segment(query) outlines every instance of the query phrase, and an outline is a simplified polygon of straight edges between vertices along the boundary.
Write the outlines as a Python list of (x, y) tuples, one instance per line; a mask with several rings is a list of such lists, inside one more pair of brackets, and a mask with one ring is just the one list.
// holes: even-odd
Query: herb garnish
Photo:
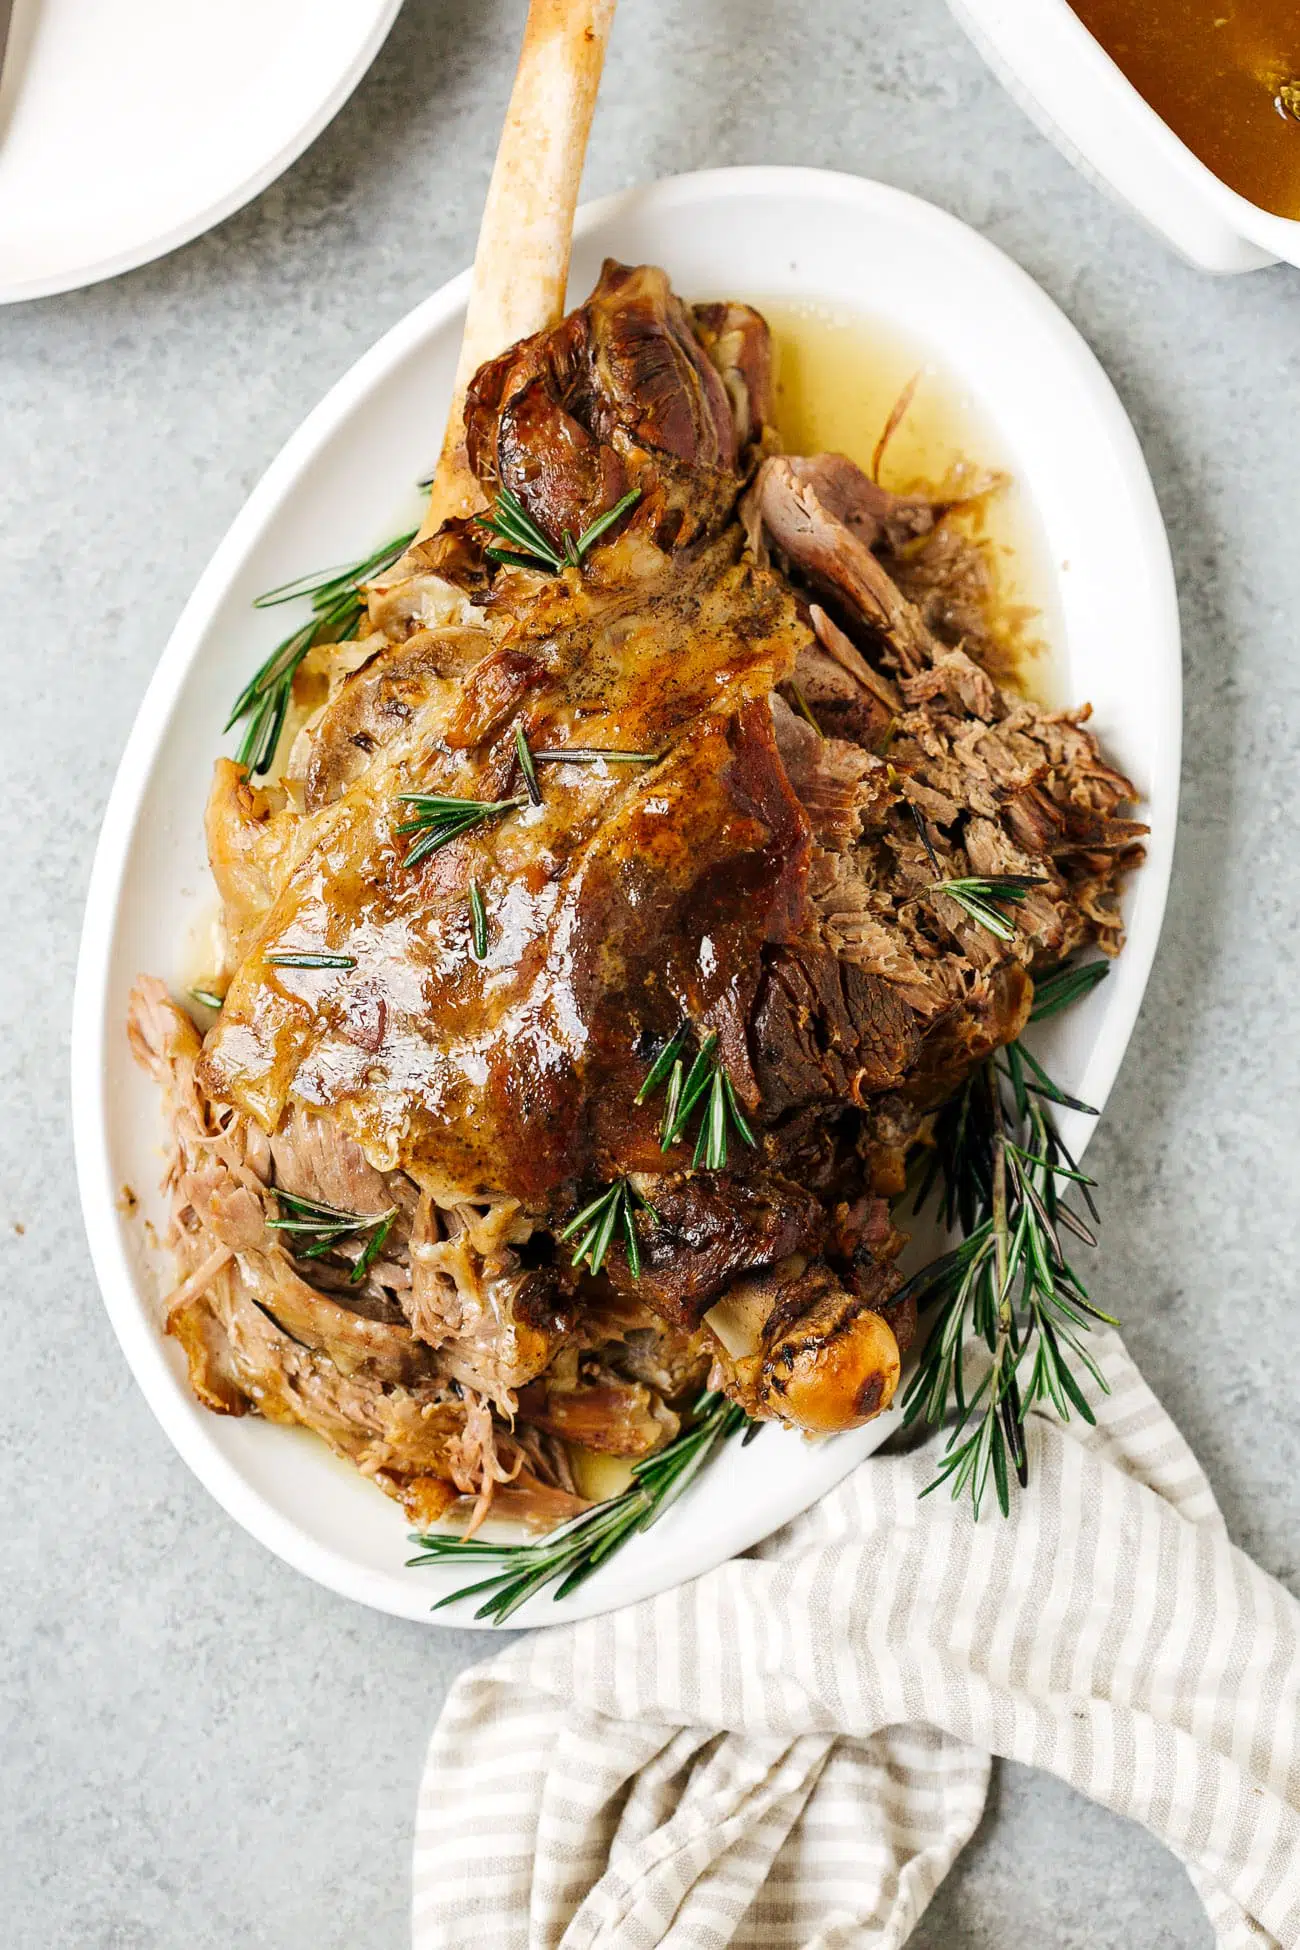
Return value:
[(477, 524), (497, 537), (499, 541), (486, 545), (485, 554), (503, 564), (557, 575), (567, 566), (579, 567), (587, 551), (618, 519), (641, 499), (641, 489), (633, 489), (593, 522), (576, 539), (566, 529), (558, 548), (531, 518), (515, 495), (504, 487), (498, 490), (490, 514), (476, 517)]
[(658, 1214), (648, 1200), (625, 1178), (620, 1178), (576, 1215), (558, 1235), (560, 1241), (567, 1241), (582, 1228), (586, 1229), (572, 1256), (572, 1264), (576, 1270), (586, 1261), (592, 1275), (598, 1274), (616, 1230), (621, 1233), (632, 1277), (639, 1277), (641, 1265), (635, 1215), (638, 1210), (645, 1210), (657, 1224)]
[(393, 829), (400, 835), (418, 833), (422, 835), (407, 851), (404, 864), (411, 867), (460, 836), (529, 803), (526, 795), (488, 802), (451, 796), (405, 793), (397, 795), (400, 802), (416, 808), (415, 817)]
[[(632, 1466), (632, 1483), (616, 1497), (595, 1505), (537, 1542), (510, 1544), (444, 1535), (414, 1533), (411, 1540), (422, 1553), (406, 1561), (409, 1568), (473, 1558), (505, 1567), (487, 1578), (457, 1590), (434, 1604), (435, 1611), (464, 1599), (488, 1593), (474, 1617), (502, 1624), (532, 1596), (553, 1583), (556, 1601), (568, 1595), (633, 1536), (656, 1523), (696, 1477), (717, 1449), (747, 1424), (745, 1412), (718, 1393), (704, 1393), (694, 1405), (692, 1423), (673, 1440)], [(750, 1422), (744, 1439), (748, 1441), (762, 1425)]]
[(410, 545), (418, 531), (413, 530), (382, 545), (370, 555), (346, 567), (302, 576), (254, 599), (254, 608), (269, 608), (303, 598), (310, 598), (311, 618), (277, 645), (238, 697), (225, 727), (227, 731), (242, 720), (248, 720), (237, 755), (253, 777), (266, 773), (273, 764), (290, 705), (294, 677), (306, 654), (317, 644), (346, 641), (356, 636), (363, 609), (361, 585), (396, 561)]
[(265, 962), (271, 966), (299, 969), (335, 969), (348, 970), (356, 967), (356, 958), (345, 954), (333, 954), (325, 952), (306, 951), (302, 952), (286, 952), (269, 954), (264, 957)]
[(691, 1033), (691, 1025), (684, 1020), (675, 1033), (664, 1046), (654, 1061), (634, 1099), (635, 1104), (641, 1106), (661, 1086), (678, 1060)]
[(1014, 940), (1015, 924), (1000, 910), (1002, 906), (1020, 907), (1034, 887), (1048, 884), (1046, 877), (1017, 874), (1000, 874), (990, 876), (944, 879), (931, 884), (929, 891), (948, 895), (978, 924), (1004, 942)]
[(693, 1028), (684, 1022), (654, 1061), (634, 1101), (641, 1105), (667, 1080), (667, 1097), (660, 1135), (661, 1150), (667, 1151), (678, 1140), (696, 1107), (704, 1101), (704, 1112), (695, 1145), (691, 1168), (725, 1169), (728, 1152), (728, 1125), (732, 1124), (743, 1141), (752, 1148), (758, 1144), (739, 1104), (731, 1078), (717, 1053), (718, 1035), (715, 1031), (704, 1039), (688, 1072), (685, 1068), (684, 1050)]
[(1110, 972), (1110, 963), (1104, 959), (1061, 967), (1035, 983), (1030, 1021), (1039, 1021), (1047, 1019), (1091, 992)]
[(397, 1216), (397, 1207), (378, 1214), (355, 1214), (275, 1188), (274, 1195), (283, 1215), (267, 1221), (268, 1228), (297, 1236), (290, 1243), (290, 1249), (299, 1259), (314, 1259), (322, 1257), (346, 1240), (367, 1232), (371, 1234), (350, 1276), (350, 1284), (359, 1285), (380, 1253)]
[(220, 995), (214, 990), (202, 985), (195, 985), (190, 988), (189, 992), (192, 997), (202, 1005), (217, 1011), (221, 1010), (224, 1005), (224, 997)]
[(525, 733), (521, 725), (516, 724), (514, 730), (514, 741), (520, 766), (524, 779), (528, 797), (535, 806), (542, 805), (542, 796), (536, 773), (533, 756), (530, 751)]
[(469, 899), (473, 952), (476, 959), (481, 962), (485, 959), (488, 951), (487, 920), (481, 892), (477, 880), (471, 880), (469, 887)]
[(595, 762), (649, 764), (658, 763), (665, 756), (662, 751), (641, 751), (577, 746), (558, 749), (536, 750), (531, 755), (535, 763), (568, 763), (583, 764)]
[[(1075, 1185), (1094, 1221), (1093, 1180), (1080, 1171), (1044, 1105), (1053, 1104), (1096, 1114), (1057, 1087), (1038, 1062), (1018, 1040), (984, 1062), (936, 1117), (934, 1157), (916, 1200), (917, 1210), (937, 1184), (939, 1217), (964, 1235), (959, 1244), (909, 1280), (899, 1293), (938, 1310), (902, 1404), (905, 1421), (941, 1422), (951, 1401), (958, 1411), (935, 1479), (925, 1493), (949, 1482), (954, 1499), (969, 1489), (977, 1517), (991, 1477), (999, 1505), (1007, 1515), (1011, 1470), (1023, 1487), (1029, 1469), (1023, 1422), (1035, 1401), (1050, 1400), (1064, 1420), (1075, 1410), (1090, 1424), (1095, 1419), (1070, 1364), (1077, 1360), (1105, 1390), (1105, 1380), (1081, 1338), (1093, 1321), (1116, 1323), (1092, 1303), (1064, 1248), (1066, 1235), (1095, 1245), (1093, 1230), (1065, 1199)], [(1031, 1019), (1050, 1016), (1093, 986), (1108, 966), (1103, 962), (1059, 970), (1040, 983)], [(982, 1340), (992, 1356), (989, 1367), (969, 1395), (962, 1375), (966, 1342)]]

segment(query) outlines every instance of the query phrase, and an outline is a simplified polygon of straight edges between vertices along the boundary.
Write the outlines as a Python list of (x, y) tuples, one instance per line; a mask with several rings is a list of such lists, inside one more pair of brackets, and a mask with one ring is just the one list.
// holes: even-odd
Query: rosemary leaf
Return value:
[(655, 1059), (634, 1101), (639, 1107), (658, 1089), (668, 1075), (690, 1034), (690, 1025), (684, 1021)]
[(679, 1056), (673, 1063), (669, 1077), (664, 1112), (660, 1128), (660, 1145), (662, 1151), (668, 1151), (671, 1142), (670, 1133), (675, 1129), (684, 1079), (684, 1064)]
[(640, 1247), (631, 1200), (626, 1196), (621, 1203), (620, 1221), (624, 1244), (630, 1272), (634, 1278), (639, 1278), (641, 1270)]
[(558, 574), (567, 566), (579, 567), (589, 549), (625, 513), (641, 499), (641, 490), (633, 489), (612, 507), (593, 521), (576, 540), (566, 530), (559, 547), (543, 531), (508, 488), (499, 489), (489, 514), (476, 517), (478, 525), (497, 538), (486, 546), (485, 553), (496, 561), (538, 572)]
[(668, 1151), (682, 1135), (697, 1106), (703, 1104), (703, 1115), (695, 1142), (691, 1169), (724, 1170), (727, 1162), (729, 1125), (751, 1149), (758, 1143), (740, 1105), (734, 1085), (717, 1054), (718, 1034), (710, 1033), (700, 1045), (688, 1072), (684, 1067), (684, 1050), (693, 1031), (689, 1022), (684, 1022), (655, 1060), (634, 1100), (639, 1106), (667, 1081), (667, 1098), (660, 1130), (661, 1151)]
[(477, 880), (471, 880), (469, 886), (469, 899), (473, 952), (476, 959), (481, 962), (485, 960), (488, 952), (487, 919), (481, 892)]
[(1027, 1083), (1026, 1088), (1055, 1104), (1078, 1111), (1088, 1116), (1098, 1116), (1095, 1108), (1063, 1091), (1055, 1084), (1041, 1064), (1023, 1044), (1018, 1041), (1012, 1046), (1019, 1062), (1028, 1065), (1038, 1080), (1037, 1086)]
[(350, 1276), (350, 1284), (360, 1285), (378, 1256), (397, 1217), (396, 1206), (377, 1214), (357, 1214), (290, 1193), (277, 1187), (273, 1193), (281, 1215), (267, 1221), (268, 1229), (289, 1235), (291, 1250), (300, 1259), (320, 1259), (346, 1241), (370, 1234)]
[[(487, 545), (485, 552), (494, 559), (530, 569), (558, 573), (564, 565), (563, 558), (509, 489), (503, 488), (498, 491), (489, 515), (476, 517), (477, 524), (498, 538), (497, 543)], [(501, 541), (507, 545), (504, 552), (499, 545)]]
[(311, 951), (271, 953), (265, 956), (266, 963), (271, 966), (299, 969), (333, 969), (348, 970), (356, 967), (356, 959), (348, 955)]
[(576, 544), (576, 558), (580, 562), (592, 545), (606, 533), (624, 514), (632, 509), (641, 500), (641, 490), (633, 488), (607, 511), (596, 518), (580, 536)]
[(492, 802), (478, 801), (451, 796), (405, 793), (397, 796), (400, 802), (416, 808), (414, 818), (395, 826), (397, 835), (418, 834), (422, 836), (406, 851), (405, 864), (411, 867), (457, 838), (528, 803), (527, 797), (522, 795)]
[(1059, 967), (1035, 982), (1030, 1021), (1041, 1021), (1049, 1018), (1088, 994), (1110, 973), (1110, 962), (1105, 959)]
[(332, 606), (341, 596), (350, 595), (363, 583), (392, 564), (413, 542), (418, 531), (413, 530), (382, 545), (369, 555), (354, 563), (328, 570), (312, 572), (281, 585), (255, 598), (253, 606), (260, 610), (302, 598), (309, 598), (318, 613)]
[(925, 815), (913, 801), (907, 798), (904, 802), (938, 881), (942, 879), (942, 868), (929, 831), (929, 824)]
[(514, 740), (521, 770), (524, 778), (528, 797), (535, 806), (542, 805), (542, 795), (538, 782), (533, 758), (522, 725), (516, 724), (514, 730)]
[(1045, 877), (1011, 874), (993, 876), (942, 879), (931, 884), (930, 892), (945, 894), (959, 905), (970, 917), (1000, 940), (1008, 942), (1015, 937), (1015, 926), (999, 908), (1003, 906), (1020, 906), (1034, 886), (1046, 884)]
[(656, 1222), (658, 1215), (627, 1178), (620, 1178), (577, 1213), (557, 1236), (565, 1242), (582, 1230), (582, 1236), (572, 1254), (572, 1265), (579, 1269), (585, 1261), (592, 1276), (599, 1273), (616, 1233), (622, 1238), (632, 1275), (639, 1278), (641, 1262), (635, 1215), (638, 1209), (643, 1210)]
[(677, 1115), (669, 1131), (665, 1147), (676, 1141), (697, 1103), (709, 1086), (713, 1057), (718, 1041), (718, 1034), (714, 1031), (704, 1040), (685, 1078)]
[(228, 731), (243, 721), (246, 727), (236, 756), (254, 778), (272, 769), (292, 698), (294, 677), (305, 656), (316, 645), (346, 640), (356, 636), (363, 610), (362, 586), (401, 556), (415, 538), (415, 529), (392, 539), (367, 556), (345, 567), (312, 573), (283, 584), (254, 599), (254, 608), (268, 608), (299, 600), (310, 601), (311, 617), (274, 648), (237, 697), (224, 728)]
[(396, 1217), (396, 1208), (392, 1208), (379, 1222), (362, 1252), (350, 1277), (350, 1284), (359, 1285), (363, 1283), (370, 1269), (382, 1250)]
[(531, 753), (536, 764), (544, 763), (585, 764), (603, 762), (614, 764), (655, 764), (665, 755), (660, 751), (637, 751), (602, 748), (572, 746), (559, 749), (538, 750)]
[(720, 1071), (726, 1098), (726, 1107), (731, 1119), (744, 1142), (752, 1148), (757, 1148), (757, 1141), (747, 1120), (741, 1110), (730, 1075), (725, 1071)]

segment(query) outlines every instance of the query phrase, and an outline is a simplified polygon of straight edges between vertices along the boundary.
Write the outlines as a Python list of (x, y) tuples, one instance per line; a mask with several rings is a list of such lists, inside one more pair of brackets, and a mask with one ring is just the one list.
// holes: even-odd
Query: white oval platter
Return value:
[[(402, 1617), (464, 1626), (467, 1609), (429, 1610), (464, 1574), (405, 1568), (408, 1525), (399, 1509), (305, 1433), (208, 1413), (190, 1396), (180, 1355), (158, 1324), (169, 1271), (143, 1223), (166, 1224), (158, 1197), (162, 1130), (154, 1089), (129, 1058), (123, 1027), (128, 989), (139, 971), (157, 972), (180, 988), (198, 972), (191, 943), (213, 908), (202, 843), (203, 805), (230, 698), (285, 625), (249, 607), (256, 594), (314, 566), (353, 559), (416, 513), (411, 491), (437, 447), (461, 329), (468, 279), (462, 275), (415, 309), (343, 377), (282, 449), (218, 548), (174, 630), (141, 706), (109, 802), (92, 873), (75, 999), (72, 1058), (76, 1152), (87, 1235), (110, 1317), (141, 1388), (178, 1450), (227, 1511), (283, 1559), (335, 1591)], [(745, 168), (674, 178), (588, 207), (578, 217), (571, 295), (589, 291), (605, 255), (663, 264), (684, 295), (814, 300), (863, 312), (922, 343), (971, 396), (1035, 509), (1055, 583), (1062, 693), (1091, 701), (1106, 750), (1138, 783), (1152, 829), (1149, 860), (1126, 891), (1127, 947), (1111, 976), (1082, 1004), (1044, 1027), (1038, 1042), (1064, 1086), (1097, 1107), (1105, 1102), (1142, 1000), (1164, 909), (1178, 800), (1181, 706), (1177, 610), (1166, 538), (1139, 444), (1107, 377), (1073, 327), (1022, 271), (979, 235), (930, 205), (873, 181), (793, 168)], [(745, 1550), (821, 1496), (891, 1432), (894, 1416), (817, 1446), (774, 1428), (718, 1458), (674, 1509), (560, 1604), (539, 1596), (517, 1616), (520, 1624), (554, 1623), (597, 1613), (665, 1589)], [(1090, 1122), (1071, 1117), (1070, 1141), (1086, 1144)], [(139, 1195), (141, 1212), (122, 1211), (124, 1185)]]

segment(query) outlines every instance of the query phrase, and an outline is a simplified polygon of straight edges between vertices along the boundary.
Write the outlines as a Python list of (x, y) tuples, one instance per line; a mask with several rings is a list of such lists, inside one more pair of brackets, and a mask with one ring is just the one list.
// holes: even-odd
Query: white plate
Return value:
[(294, 161), (340, 108), (374, 58), (396, 15), (401, 0), (226, 0), (202, 8), (179, 0), (16, 0), (0, 95), (0, 303), (45, 296), (118, 275), (183, 244), (240, 208)]
[[(117, 1202), (129, 1183), (157, 1219), (161, 1128), (155, 1090), (129, 1058), (123, 1026), (129, 984), (142, 969), (185, 983), (198, 971), (184, 944), (213, 908), (200, 835), (209, 772), (231, 696), (284, 625), (249, 608), (253, 595), (313, 566), (351, 559), (415, 509), (408, 490), (436, 448), (459, 340), (467, 282), (463, 275), (416, 309), (355, 365), (290, 439), (228, 532), (185, 609), (145, 697), (112, 792), (93, 870), (80, 960), (73, 1029), (74, 1127), (83, 1206), (95, 1264), (115, 1330), (147, 1398), (180, 1452), (227, 1510), (280, 1556), (331, 1588), (384, 1610), (421, 1620), (457, 1574), (403, 1569), (408, 1527), (399, 1509), (309, 1437), (252, 1419), (222, 1419), (196, 1405), (177, 1349), (159, 1333), (156, 1308), (168, 1271)], [(1179, 778), (1180, 672), (1177, 614), (1166, 540), (1142, 454), (1112, 388), (1081, 338), (1027, 276), (978, 235), (929, 205), (879, 184), (814, 171), (755, 168), (684, 176), (595, 205), (579, 216), (572, 292), (586, 294), (606, 253), (663, 264), (685, 294), (814, 298), (866, 310), (928, 346), (977, 401), (1038, 512), (1057, 577), (1065, 690), (1093, 702), (1105, 747), (1141, 786), (1153, 830), (1149, 861), (1126, 895), (1129, 945), (1110, 979), (1041, 1038), (1063, 1083), (1097, 1106), (1104, 1102), (1131, 1032), (1153, 957), (1167, 890)], [(716, 1462), (672, 1512), (563, 1603), (534, 1599), (520, 1622), (553, 1622), (591, 1614), (666, 1588), (747, 1548), (820, 1496), (889, 1433), (893, 1417), (816, 1447), (775, 1428)], [(458, 1607), (437, 1622), (468, 1623)]]

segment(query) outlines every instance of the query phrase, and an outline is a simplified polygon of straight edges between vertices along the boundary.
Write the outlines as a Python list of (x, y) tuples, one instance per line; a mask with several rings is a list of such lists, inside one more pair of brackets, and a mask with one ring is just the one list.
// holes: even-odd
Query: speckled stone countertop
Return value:
[[(5, 1516), (0, 1544), (0, 1932), (8, 1949), (397, 1950), (407, 1943), (408, 1839), (424, 1743), (447, 1682), (486, 1642), (368, 1614), (286, 1569), (228, 1521), (175, 1456), (127, 1373), (97, 1296), (80, 1226), (68, 1135), (66, 1027), (85, 880), (98, 819), (133, 713), (182, 601), (247, 491), (306, 410), (372, 340), (470, 257), (519, 33), (520, 0), (410, 0), (372, 72), (310, 153), (252, 206), (175, 256), (88, 291), (0, 312), (5, 797), (0, 812), (6, 903), (2, 1234), (7, 1385), (0, 1434)], [(780, 160), (874, 175), (937, 201), (995, 240), (1045, 286), (1096, 348), (1137, 424), (1170, 530), (1181, 593), (1188, 697), (1182, 829), (1165, 937), (1139, 1028), (1091, 1158), (1104, 1184), (1106, 1226), (1096, 1289), (1124, 1318), (1130, 1347), (1207, 1466), (1236, 1540), (1299, 1590), (1300, 1416), (1296, 1385), (1300, 1028), (1297, 978), (1300, 556), (1296, 456), (1300, 274), (1280, 268), (1218, 283), (1192, 271), (1070, 170), (991, 80), (939, 1), (823, 0), (800, 9), (759, 0), (622, 0), (594, 132), (588, 193), (701, 166)], [(1153, 1840), (1036, 1773), (1004, 1767), (981, 1828), (914, 1939), (921, 1947), (1201, 1950), (1210, 1934), (1182, 1870)]]

